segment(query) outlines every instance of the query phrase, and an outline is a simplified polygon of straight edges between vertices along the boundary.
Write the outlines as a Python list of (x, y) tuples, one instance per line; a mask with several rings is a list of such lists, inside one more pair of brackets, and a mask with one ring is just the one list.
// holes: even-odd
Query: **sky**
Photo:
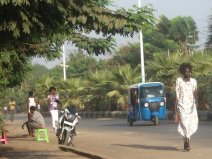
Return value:
[[(198, 44), (202, 46), (206, 40), (207, 36), (207, 30), (209, 18), (209, 15), (212, 15), (212, 0), (160, 0), (140, 0), (141, 4), (141, 6), (146, 6), (144, 5), (152, 4), (152, 5), (155, 10), (154, 14), (157, 18), (161, 15), (165, 15), (167, 18), (171, 19), (177, 16), (191, 16), (194, 20), (196, 22), (199, 33), (199, 39), (200, 39)], [(138, 5), (138, 0), (113, 0), (114, 2), (112, 7), (114, 8), (118, 7), (122, 7), (127, 9), (132, 8), (133, 5)], [(61, 63), (62, 63), (62, 58), (51, 62), (47, 62), (43, 59), (42, 58), (40, 59), (37, 58), (33, 59), (33, 63), (36, 63), (41, 64), (47, 67), (48, 68), (52, 68)], [(120, 36), (116, 36), (117, 46), (118, 47), (125, 45), (130, 42), (139, 42), (139, 38), (140, 37), (136, 36), (133, 38), (124, 38)], [(67, 45), (65, 51), (68, 52), (75, 48), (68, 46)]]

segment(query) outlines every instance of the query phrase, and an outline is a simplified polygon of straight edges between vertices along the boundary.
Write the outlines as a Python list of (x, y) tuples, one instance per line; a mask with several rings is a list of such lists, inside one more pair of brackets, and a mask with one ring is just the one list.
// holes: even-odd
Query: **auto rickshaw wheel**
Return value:
[(154, 118), (154, 125), (157, 126), (159, 125), (159, 118), (160, 117), (156, 116)]

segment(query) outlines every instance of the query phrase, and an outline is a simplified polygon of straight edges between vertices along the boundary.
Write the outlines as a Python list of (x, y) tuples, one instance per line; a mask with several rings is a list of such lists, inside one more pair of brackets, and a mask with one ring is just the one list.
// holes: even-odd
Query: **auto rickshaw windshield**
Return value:
[(164, 96), (164, 90), (162, 86), (160, 85), (158, 86), (145, 87), (141, 87), (140, 90), (141, 94), (141, 98), (145, 98), (150, 97), (148, 98), (155, 97), (160, 97)]

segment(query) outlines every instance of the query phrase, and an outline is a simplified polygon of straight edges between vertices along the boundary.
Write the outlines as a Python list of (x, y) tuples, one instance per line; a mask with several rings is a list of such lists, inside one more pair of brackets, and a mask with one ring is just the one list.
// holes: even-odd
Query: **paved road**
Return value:
[[(184, 152), (183, 148), (183, 144), (182, 137), (177, 133), (176, 128), (172, 121), (162, 121), (159, 126), (153, 126), (151, 122), (136, 122), (134, 127), (129, 127), (126, 122), (126, 119), (114, 118), (116, 119), (106, 118), (100, 118), (98, 119), (81, 119), (77, 128), (77, 132), (80, 134), (75, 137), (73, 144), (74, 143), (76, 149), (87, 152), (102, 156), (109, 159), (130, 159), (128, 158), (138, 159), (142, 158), (161, 159), (169, 158), (174, 159), (197, 159), (201, 158), (206, 159), (211, 159), (212, 151), (212, 122), (200, 122), (198, 132), (192, 136), (191, 147), (191, 152)], [(46, 123), (49, 128), (51, 133), (51, 123), (49, 117), (45, 119)], [(56, 138), (53, 138), (52, 142), (56, 144)]]
[(127, 159), (132, 158), (137, 159), (141, 158), (162, 159), (168, 158), (177, 159), (189, 158), (196, 159), (198, 158), (211, 159), (212, 151), (212, 122), (200, 122), (198, 132), (192, 136), (191, 148), (191, 152), (184, 152), (183, 148), (183, 144), (182, 137), (177, 133), (176, 128), (172, 121), (163, 121), (160, 126), (153, 126), (151, 122), (140, 122), (136, 123), (134, 127), (129, 127), (126, 122), (126, 119), (83, 119), (78, 126), (78, 130), (80, 134), (76, 137), (76, 143), (79, 148), (105, 156), (106, 158), (121, 159)]

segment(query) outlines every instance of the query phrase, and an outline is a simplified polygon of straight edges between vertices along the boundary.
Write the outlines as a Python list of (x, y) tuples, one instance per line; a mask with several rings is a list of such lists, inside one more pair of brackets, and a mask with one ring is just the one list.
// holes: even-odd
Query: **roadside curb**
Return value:
[[(83, 112), (79, 112), (79, 115), (83, 118), (126, 118), (127, 120), (127, 111), (81, 111)], [(198, 116), (200, 121), (212, 121), (212, 111), (198, 111)], [(166, 114), (166, 118), (164, 119), (169, 120), (173, 120), (174, 118), (173, 119), (174, 115), (174, 112), (172, 111), (167, 111)], [(42, 113), (45, 117), (50, 116), (50, 113), (48, 112), (44, 112)]]
[[(127, 112), (125, 111), (91, 111), (93, 112), (89, 111), (85, 111), (83, 112), (79, 112), (79, 115), (83, 118), (126, 118), (127, 120)], [(198, 111), (198, 116), (200, 121), (212, 121), (212, 111)], [(166, 114), (166, 118), (164, 119), (169, 120), (173, 120), (174, 118), (174, 112), (172, 111), (167, 111)]]
[(79, 155), (82, 156), (92, 159), (106, 159), (106, 157), (101, 156), (90, 153), (83, 150), (73, 148), (64, 146), (59, 146), (59, 148), (63, 151), (67, 152), (71, 152)]

